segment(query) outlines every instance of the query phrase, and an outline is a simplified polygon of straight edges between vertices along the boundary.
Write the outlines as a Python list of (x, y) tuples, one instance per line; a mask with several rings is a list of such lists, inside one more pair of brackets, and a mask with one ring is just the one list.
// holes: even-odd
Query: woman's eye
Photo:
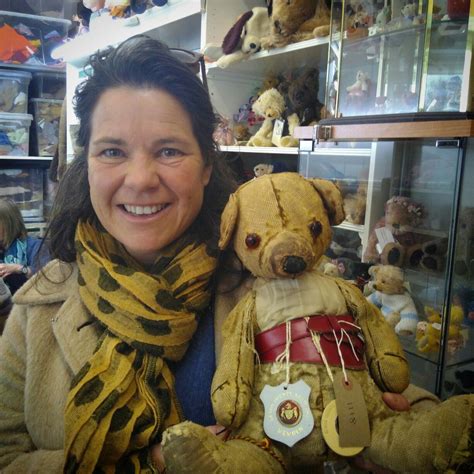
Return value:
[(108, 158), (114, 158), (123, 156), (123, 154), (121, 150), (112, 148), (113, 149), (107, 149), (103, 150), (100, 154)]
[(160, 155), (166, 158), (173, 158), (177, 157), (182, 156), (183, 153), (180, 151), (176, 149), (172, 148), (165, 148), (161, 150), (160, 151)]

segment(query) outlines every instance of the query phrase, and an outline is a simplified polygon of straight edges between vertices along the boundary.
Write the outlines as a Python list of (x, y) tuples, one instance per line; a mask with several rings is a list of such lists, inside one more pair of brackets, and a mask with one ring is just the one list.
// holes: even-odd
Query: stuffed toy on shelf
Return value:
[(330, 29), (330, 11), (325, 0), (293, 0), (290, 2), (286, 0), (267, 0), (267, 4), (271, 13), (270, 18), (270, 34), (262, 39), (262, 47), (266, 49), (285, 46), (289, 44), (313, 38), (328, 36)]
[[(418, 265), (423, 254), (420, 241), (421, 237), (414, 232), (421, 222), (425, 215), (423, 207), (409, 198), (402, 196), (394, 196), (385, 203), (385, 215), (376, 223), (369, 236), (367, 247), (364, 254), (364, 262), (379, 263), (400, 266), (414, 267)], [(386, 242), (382, 246), (376, 233), (381, 229), (385, 229), (392, 238), (393, 242)]]
[(267, 8), (263, 7), (256, 7), (242, 14), (225, 36), (221, 45), (211, 43), (207, 44), (203, 50), (204, 56), (210, 61), (217, 61), (217, 67), (226, 68), (232, 64), (248, 58), (253, 54), (259, 51), (261, 47), (261, 38), (268, 35), (270, 30), (270, 23)]
[(379, 308), (390, 326), (394, 328), (397, 334), (405, 336), (414, 336), (417, 328), (418, 318), (416, 307), (410, 294), (406, 289), (403, 272), (399, 267), (388, 265), (378, 265), (370, 268), (369, 273), (373, 278), (372, 287), (375, 291), (367, 297), (367, 300)]
[[(380, 466), (399, 472), (445, 472), (473, 461), (472, 432), (474, 425), (474, 395), (454, 397), (429, 410), (404, 412), (396, 412), (388, 408), (382, 400), (382, 391), (402, 392), (409, 383), (408, 365), (398, 338), (375, 306), (369, 304), (357, 288), (344, 280), (324, 275), (316, 268), (331, 239), (331, 226), (342, 222), (344, 214), (340, 192), (332, 182), (320, 179), (307, 179), (296, 173), (268, 174), (243, 184), (231, 197), (222, 214), (219, 248), (232, 247), (242, 263), (256, 278), (252, 288), (237, 304), (227, 318), (222, 329), (223, 346), (211, 389), (211, 397), (217, 422), (230, 429), (227, 440), (220, 439), (205, 428), (188, 421), (169, 428), (163, 433), (162, 444), (167, 471), (183, 473), (259, 473), (314, 472), (328, 459), (354, 455), (368, 446), (364, 454)], [(361, 409), (344, 416), (344, 408), (355, 403)], [(341, 446), (340, 436), (356, 435), (345, 447)], [(401, 455), (408, 452), (417, 454), (412, 456)]]
[(289, 130), (289, 134), (279, 138), (277, 143), (272, 142), (275, 120), (282, 119), (286, 108), (284, 98), (275, 88), (271, 88), (263, 93), (252, 105), (252, 109), (256, 114), (264, 117), (265, 119), (260, 128), (248, 141), (247, 146), (269, 147), (273, 146), (292, 147), (298, 146), (298, 140), (292, 137), (293, 129), (298, 125), (297, 121), (297, 117), (291, 116), (288, 118)]

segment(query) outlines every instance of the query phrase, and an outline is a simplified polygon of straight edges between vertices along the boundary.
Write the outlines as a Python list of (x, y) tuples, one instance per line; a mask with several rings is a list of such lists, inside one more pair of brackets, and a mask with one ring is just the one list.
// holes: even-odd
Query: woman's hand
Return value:
[[(386, 392), (382, 394), (382, 398), (386, 405), (393, 410), (401, 412), (405, 411), (409, 411), (410, 407), (409, 401), (404, 395), (396, 393)], [(363, 458), (363, 456), (356, 456), (351, 463), (359, 469), (369, 471), (374, 474), (394, 474), (389, 470), (381, 467), (373, 463), (369, 460)]]
[[(152, 461), (160, 473), (165, 472), (165, 462), (162, 451), (161, 443), (151, 446), (150, 451)], [(206, 427), (209, 431), (222, 439), (226, 439), (229, 433), (227, 429), (220, 425), (212, 425)]]
[(21, 273), (22, 271), (23, 266), (19, 264), (0, 264), (0, 277), (4, 278), (7, 277), (12, 274), (17, 273)]

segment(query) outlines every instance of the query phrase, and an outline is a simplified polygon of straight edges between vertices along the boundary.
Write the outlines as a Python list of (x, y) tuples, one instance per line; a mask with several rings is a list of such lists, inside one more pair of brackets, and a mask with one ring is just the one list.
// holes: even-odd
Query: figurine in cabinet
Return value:
[(370, 234), (366, 250), (364, 256), (364, 261), (368, 262), (388, 264), (398, 266), (416, 266), (423, 255), (421, 248), (420, 238), (414, 231), (419, 225), (425, 214), (421, 205), (404, 196), (395, 196), (386, 202), (385, 207), (385, 216), (376, 223)]
[(356, 75), (355, 82), (349, 86), (346, 87), (347, 97), (347, 106), (354, 110), (363, 110), (367, 109), (368, 105), (369, 92), (370, 86), (370, 79), (368, 75), (363, 70), (359, 70)]
[(404, 276), (402, 270), (398, 267), (387, 265), (378, 265), (370, 268), (369, 272), (373, 279), (372, 287), (375, 291), (367, 297), (367, 300), (379, 308), (389, 325), (394, 328), (396, 333), (403, 336), (413, 336), (416, 331), (418, 320), (418, 315), (415, 305), (411, 296), (405, 287)]
[(262, 47), (266, 49), (285, 46), (289, 44), (317, 37), (328, 36), (330, 29), (330, 11), (325, 0), (294, 0), (290, 2), (286, 0), (266, 0), (271, 12), (270, 21), (270, 34), (262, 39)]

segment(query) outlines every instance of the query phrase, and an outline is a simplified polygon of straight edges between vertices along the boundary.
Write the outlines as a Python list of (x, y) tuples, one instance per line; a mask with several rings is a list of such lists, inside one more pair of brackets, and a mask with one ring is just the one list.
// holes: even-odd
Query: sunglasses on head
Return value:
[(201, 73), (201, 77), (203, 84), (208, 92), (208, 87), (206, 73), (206, 69), (204, 60), (204, 56), (200, 53), (187, 50), (179, 48), (169, 48), (169, 51), (179, 60), (190, 67), (192, 71), (196, 74)]

